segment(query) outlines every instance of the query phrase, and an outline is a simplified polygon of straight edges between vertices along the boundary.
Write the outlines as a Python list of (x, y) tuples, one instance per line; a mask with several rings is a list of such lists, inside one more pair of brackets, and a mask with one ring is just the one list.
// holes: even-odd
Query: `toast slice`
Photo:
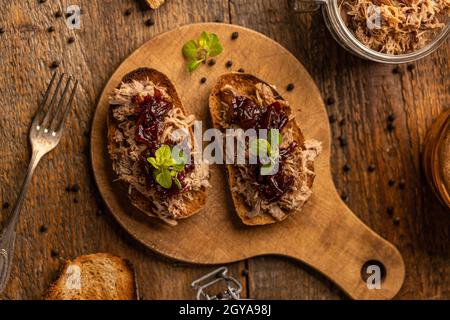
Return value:
[(107, 253), (98, 253), (78, 257), (72, 261), (69, 260), (64, 263), (59, 278), (53, 283), (44, 297), (47, 300), (133, 300), (137, 299), (137, 288), (134, 271), (131, 265), (128, 261)]
[(146, 1), (151, 8), (155, 10), (159, 8), (165, 1), (166, 0), (146, 0)]
[[(302, 189), (306, 193), (301, 198), (300, 205), (291, 207), (284, 208), (274, 205), (270, 205), (277, 212), (283, 214), (274, 214), (260, 211), (257, 215), (249, 216), (249, 212), (253, 210), (252, 206), (249, 202), (248, 192), (252, 198), (257, 191), (256, 187), (250, 186), (243, 192), (237, 192), (243, 183), (242, 178), (237, 166), (228, 164), (227, 169), (229, 185), (231, 191), (233, 203), (237, 214), (244, 224), (253, 226), (270, 224), (282, 221), (295, 212), (300, 210), (311, 194), (311, 189), (315, 178), (313, 161), (321, 149), (320, 143), (314, 140), (305, 141), (305, 139), (300, 128), (291, 112), (287, 102), (281, 96), (274, 87), (252, 75), (248, 74), (234, 73), (229, 73), (220, 77), (213, 88), (209, 98), (209, 106), (213, 124), (214, 127), (223, 130), (230, 127), (226, 124), (225, 116), (227, 105), (223, 98), (223, 88), (231, 88), (241, 96), (251, 97), (255, 97), (256, 87), (263, 84), (264, 90), (268, 90), (270, 95), (277, 101), (284, 102), (287, 114), (290, 115), (290, 119), (286, 125), (281, 131), (282, 136), (285, 132), (289, 131), (293, 140), (297, 143), (297, 147), (300, 151), (301, 163), (297, 163), (301, 181)], [(260, 200), (261, 204), (265, 200)], [(297, 190), (292, 192), (301, 192)]]
[[(113, 162), (113, 167), (118, 177), (129, 191), (128, 195), (133, 205), (151, 217), (155, 217), (159, 218), (170, 225), (177, 225), (177, 220), (187, 218), (195, 214), (204, 206), (206, 199), (206, 192), (204, 187), (197, 190), (192, 190), (173, 197), (180, 197), (179, 202), (178, 199), (173, 200), (181, 203), (182, 208), (174, 214), (170, 212), (156, 212), (156, 209), (160, 208), (159, 201), (166, 200), (167, 197), (156, 195), (152, 198), (142, 192), (142, 188), (136, 188), (133, 183), (124, 179), (118, 161), (114, 156), (120, 148), (124, 148), (124, 142), (117, 142), (116, 136), (120, 130), (119, 122), (113, 115), (112, 105), (107, 116), (108, 138), (108, 150)], [(148, 68), (139, 68), (125, 75), (117, 88), (124, 84), (136, 82), (149, 81), (164, 89), (166, 94), (170, 98), (174, 108), (180, 109), (183, 114), (186, 115), (186, 111), (173, 84), (167, 76), (157, 70)], [(191, 128), (188, 128), (192, 138), (193, 133)], [(141, 177), (134, 177), (138, 179)]]

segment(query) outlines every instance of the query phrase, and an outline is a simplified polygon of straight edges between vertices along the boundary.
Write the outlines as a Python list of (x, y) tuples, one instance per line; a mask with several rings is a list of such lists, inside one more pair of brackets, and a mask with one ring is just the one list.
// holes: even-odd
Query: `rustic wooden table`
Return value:
[[(57, 149), (48, 155), (37, 170), (20, 219), (13, 269), (7, 289), (0, 297), (7, 299), (39, 299), (54, 278), (63, 259), (94, 252), (110, 252), (131, 260), (138, 273), (142, 299), (170, 299), (193, 298), (195, 293), (188, 286), (191, 281), (214, 268), (182, 264), (162, 258), (128, 236), (105, 210), (93, 180), (88, 152), (90, 123), (100, 93), (109, 77), (121, 61), (142, 44), (156, 35), (180, 25), (197, 22), (218, 21), (242, 25), (259, 31), (278, 41), (292, 52), (307, 68), (316, 82), (326, 102), (332, 124), (333, 142), (332, 166), (336, 185), (352, 210), (375, 231), (397, 246), (403, 255), (408, 276), (397, 298), (450, 299), (450, 212), (440, 205), (426, 184), (421, 169), (421, 151), (426, 131), (436, 116), (450, 105), (450, 42), (446, 43), (434, 54), (414, 64), (395, 66), (382, 65), (361, 60), (344, 51), (328, 33), (321, 14), (297, 14), (289, 9), (288, 1), (258, 0), (170, 0), (157, 11), (144, 10), (144, 1), (85, 0), (69, 1), (18, 1), (0, 0), (0, 74), (0, 184), (1, 218), (8, 213), (17, 196), (30, 154), (27, 142), (28, 129), (40, 96), (52, 72), (51, 66), (54, 60), (59, 63), (58, 70), (71, 73), (83, 81), (71, 117), (70, 126)], [(260, 257), (230, 265), (230, 271), (244, 283), (243, 297), (287, 299), (335, 299), (346, 297), (335, 285), (310, 268), (279, 257)], [(64, 12), (69, 4), (79, 4), (83, 10), (81, 30), (71, 30), (65, 26), (65, 17), (54, 17), (57, 10)], [(79, 192), (66, 192), (66, 186), (79, 185)], [(388, 127), (387, 117), (395, 116), (394, 126)], [(75, 37), (71, 44), (68, 37)]]

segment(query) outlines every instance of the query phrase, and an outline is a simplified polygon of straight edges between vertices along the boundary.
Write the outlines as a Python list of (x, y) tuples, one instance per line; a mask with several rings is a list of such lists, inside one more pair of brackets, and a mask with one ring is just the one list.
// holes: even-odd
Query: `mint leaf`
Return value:
[(218, 55), (223, 51), (223, 47), (220, 42), (218, 37), (216, 34), (212, 34), (210, 35), (209, 52), (209, 56), (214, 57)]
[(197, 43), (195, 40), (190, 40), (183, 46), (182, 51), (184, 57), (191, 59), (195, 59), (197, 55), (198, 48)]
[(250, 147), (249, 149), (252, 154), (256, 156), (263, 157), (267, 156), (270, 149), (270, 146), (269, 142), (265, 139), (255, 139), (250, 142)]
[(188, 63), (187, 68), (190, 73), (191, 73), (197, 69), (201, 64), (204, 60), (204, 59), (200, 60), (193, 60)]
[(153, 157), (149, 157), (148, 159), (147, 157), (147, 160), (154, 168), (159, 169), (159, 166), (156, 160), (157, 159)]
[(179, 180), (177, 176), (175, 176), (174, 181), (177, 187), (181, 190), (182, 188), (181, 182)]
[(279, 147), (282, 143), (282, 137), (278, 129), (270, 129), (269, 133), (268, 134), (268, 141), (273, 144), (274, 141), (277, 141)]
[(212, 33), (211, 34), (203, 30), (198, 41), (194, 39), (189, 41), (183, 45), (182, 52), (184, 57), (187, 58), (187, 69), (191, 73), (199, 67), (202, 62), (206, 61), (209, 57), (213, 57), (218, 55), (224, 50), (217, 35)]
[(209, 48), (210, 40), (210, 35), (205, 31), (204, 30), (201, 34), (198, 43), (199, 41), (199, 46), (205, 49), (207, 49)]
[[(154, 167), (153, 173), (153, 177), (156, 182), (163, 187), (167, 189), (171, 188), (174, 181), (181, 190), (181, 183), (178, 178), (177, 174), (185, 169), (185, 163), (187, 162), (187, 158), (184, 153), (183, 150), (175, 146), (172, 151), (168, 145), (163, 145), (155, 151), (155, 157), (150, 157), (146, 160)], [(177, 160), (174, 159), (173, 154), (177, 155)]]
[(157, 174), (156, 175), (155, 179), (158, 184), (167, 189), (171, 188), (172, 184), (172, 177), (169, 171), (170, 170), (168, 170), (164, 168), (162, 171)]
[(163, 161), (158, 161), (158, 163), (164, 163), (164, 161), (168, 159), (172, 159), (171, 155), (171, 151), (169, 146), (167, 145), (162, 145), (160, 148), (159, 147), (155, 153), (156, 159), (160, 159)]

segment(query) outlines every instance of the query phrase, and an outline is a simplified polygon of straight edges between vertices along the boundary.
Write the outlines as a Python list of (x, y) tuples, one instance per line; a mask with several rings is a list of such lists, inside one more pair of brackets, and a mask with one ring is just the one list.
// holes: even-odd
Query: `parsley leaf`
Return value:
[(184, 44), (182, 50), (182, 54), (187, 60), (187, 70), (191, 73), (195, 70), (210, 57), (213, 57), (218, 55), (224, 50), (217, 35), (213, 33), (209, 33), (203, 30), (198, 40), (191, 40)]

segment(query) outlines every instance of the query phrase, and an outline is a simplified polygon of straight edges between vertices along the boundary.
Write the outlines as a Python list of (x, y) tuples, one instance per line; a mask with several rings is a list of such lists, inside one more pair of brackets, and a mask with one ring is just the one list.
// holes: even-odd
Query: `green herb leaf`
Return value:
[[(170, 147), (167, 145), (162, 145), (160, 148), (159, 147), (155, 153), (156, 159), (166, 160), (172, 158), (171, 151)], [(159, 162), (157, 163), (163, 163), (163, 161)]]
[(156, 169), (159, 169), (159, 166), (156, 160), (157, 159), (153, 157), (149, 157), (148, 159), (147, 157), (147, 161)]
[(181, 190), (182, 188), (181, 182), (179, 180), (177, 176), (175, 176), (174, 181), (177, 187)]
[(163, 187), (167, 189), (171, 188), (172, 184), (172, 177), (169, 171), (165, 167), (163, 170), (156, 174), (156, 182), (162, 186)]
[(268, 155), (270, 148), (270, 143), (265, 139), (255, 139), (250, 142), (250, 146), (249, 149), (251, 153), (255, 156), (261, 157), (265, 157)]
[(223, 52), (223, 47), (220, 42), (218, 36), (215, 34), (211, 34), (209, 48), (209, 56), (214, 57), (218, 55)]
[(213, 57), (218, 55), (224, 50), (217, 35), (212, 33), (213, 34), (203, 31), (200, 36), (199, 40), (191, 40), (184, 44), (182, 50), (183, 55), (187, 60), (187, 68), (189, 72), (192, 72), (198, 68), (202, 62), (206, 61), (209, 57)]
[(201, 64), (204, 60), (190, 60), (192, 61), (188, 62), (187, 68), (190, 73), (191, 73), (197, 69)]
[(196, 41), (194, 40), (190, 40), (183, 46), (182, 50), (183, 56), (189, 59), (195, 59), (197, 56), (198, 46)]
[[(146, 160), (154, 167), (153, 173), (153, 177), (156, 182), (163, 187), (167, 189), (171, 188), (173, 182), (182, 186), (177, 176), (179, 172), (183, 171), (185, 168), (185, 163), (187, 163), (187, 158), (184, 154), (183, 149), (176, 149), (176, 146), (172, 152), (168, 145), (163, 145), (155, 151), (155, 157), (150, 157)], [(178, 152), (178, 156), (174, 158), (171, 153), (177, 154)]]
[(282, 143), (282, 137), (279, 131), (280, 130), (274, 129), (270, 129), (269, 133), (268, 134), (268, 141), (272, 143), (273, 143), (272, 139), (273, 140), (278, 142), (278, 148)]

